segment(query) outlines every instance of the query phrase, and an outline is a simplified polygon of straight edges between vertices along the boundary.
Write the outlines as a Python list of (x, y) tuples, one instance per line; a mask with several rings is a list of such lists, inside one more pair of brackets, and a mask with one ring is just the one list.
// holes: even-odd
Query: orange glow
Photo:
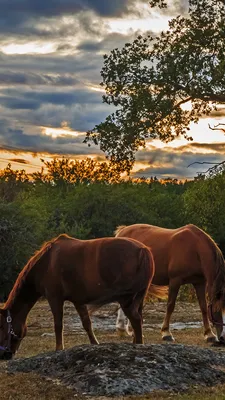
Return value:
[(42, 126), (41, 129), (42, 133), (48, 136), (52, 136), (53, 138), (57, 138), (57, 137), (69, 135), (70, 136), (79, 136), (80, 133), (71, 129), (66, 121), (65, 121), (61, 123), (61, 127), (57, 128), (51, 127), (46, 127)]

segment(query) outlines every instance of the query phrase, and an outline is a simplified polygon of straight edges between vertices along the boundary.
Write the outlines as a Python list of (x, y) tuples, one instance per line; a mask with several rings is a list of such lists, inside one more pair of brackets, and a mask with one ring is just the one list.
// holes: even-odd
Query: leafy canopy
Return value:
[[(168, 142), (181, 135), (191, 140), (189, 133), (189, 126), (191, 122), (197, 123), (200, 117), (207, 115), (220, 103), (225, 103), (225, 0), (190, 0), (188, 16), (178, 16), (170, 21), (168, 31), (162, 33), (156, 38), (149, 34), (145, 36), (139, 36), (131, 43), (127, 43), (120, 51), (117, 47), (108, 55), (104, 55), (104, 64), (101, 73), (103, 79), (101, 84), (105, 90), (103, 102), (117, 106), (116, 111), (107, 117), (105, 121), (95, 126), (92, 131), (87, 132), (86, 142), (92, 141), (100, 144), (101, 148), (112, 161), (128, 160), (134, 163), (135, 153), (139, 147), (144, 146), (147, 138), (158, 138), (163, 141)], [(166, 1), (158, 0), (152, 0), (149, 5), (153, 6), (158, 5), (162, 8), (166, 6)], [(182, 105), (189, 102), (192, 106), (184, 108)]]

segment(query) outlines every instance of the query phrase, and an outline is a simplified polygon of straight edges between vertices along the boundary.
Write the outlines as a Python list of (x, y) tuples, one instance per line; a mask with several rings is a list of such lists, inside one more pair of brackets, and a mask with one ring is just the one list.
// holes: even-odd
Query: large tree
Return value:
[[(151, 35), (139, 36), (131, 43), (127, 43), (120, 51), (117, 47), (108, 55), (104, 55), (104, 64), (101, 73), (103, 79), (101, 84), (105, 89), (104, 102), (116, 106), (116, 111), (107, 117), (105, 121), (95, 126), (92, 131), (87, 132), (86, 141), (92, 141), (100, 144), (101, 149), (114, 161), (126, 159), (133, 162), (135, 157), (135, 153), (140, 146), (144, 146), (147, 138), (158, 138), (163, 141), (170, 141), (181, 135), (189, 139), (189, 127), (191, 122), (197, 123), (201, 117), (208, 115), (219, 104), (225, 104), (225, 0), (189, 0), (189, 13), (185, 16), (178, 16), (170, 21), (168, 31), (161, 33), (157, 38)], [(149, 5), (153, 6), (157, 5), (164, 7), (166, 2), (161, 0), (152, 0)], [(187, 108), (181, 106), (188, 102), (192, 106)]]

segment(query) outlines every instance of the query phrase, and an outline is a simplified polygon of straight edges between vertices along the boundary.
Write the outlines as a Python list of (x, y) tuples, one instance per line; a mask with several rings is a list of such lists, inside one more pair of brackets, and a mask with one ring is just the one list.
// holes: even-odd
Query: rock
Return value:
[(77, 393), (98, 396), (117, 396), (147, 394), (155, 390), (165, 390), (184, 391), (194, 385), (205, 385), (212, 386), (225, 381), (225, 353), (221, 350), (203, 349), (196, 346), (189, 346), (172, 344), (152, 345), (141, 345), (105, 343), (98, 346), (84, 345), (75, 347), (65, 351), (48, 353), (25, 359), (12, 360), (7, 363), (7, 372), (34, 372), (74, 389)]

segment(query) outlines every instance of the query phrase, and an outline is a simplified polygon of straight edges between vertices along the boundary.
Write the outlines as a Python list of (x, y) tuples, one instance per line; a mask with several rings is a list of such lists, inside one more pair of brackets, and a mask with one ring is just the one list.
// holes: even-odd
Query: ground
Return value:
[(23, 340), (14, 362), (0, 362), (0, 400), (59, 399), (64, 400), (90, 398), (96, 398), (100, 396), (112, 397), (117, 400), (139, 398), (143, 400), (150, 399), (216, 399), (221, 400), (225, 398), (225, 348), (214, 348), (204, 342), (200, 311), (196, 303), (178, 302), (173, 317), (172, 326), (173, 334), (176, 340), (175, 344), (166, 344), (161, 342), (160, 329), (165, 311), (165, 302), (148, 303), (144, 311), (144, 332), (145, 346), (132, 346), (130, 337), (120, 338), (115, 329), (116, 305), (107, 306), (96, 312), (92, 319), (95, 332), (101, 346), (89, 346), (86, 334), (83, 330), (79, 319), (71, 303), (65, 303), (64, 327), (65, 351), (54, 353), (55, 343), (52, 314), (46, 301), (39, 301), (31, 311), (28, 321), (28, 336)]

